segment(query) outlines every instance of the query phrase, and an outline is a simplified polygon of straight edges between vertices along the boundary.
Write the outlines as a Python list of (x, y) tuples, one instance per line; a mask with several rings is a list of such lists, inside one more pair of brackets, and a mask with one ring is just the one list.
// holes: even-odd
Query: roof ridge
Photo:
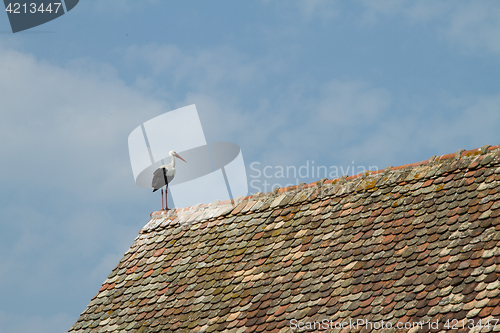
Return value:
[[(193, 206), (165, 211), (155, 211), (150, 214), (151, 218), (138, 234), (147, 233), (159, 228), (163, 228), (169, 225), (178, 225), (182, 226), (199, 224), (205, 222), (209, 223), (223, 216), (237, 215), (255, 211), (263, 212), (285, 205), (294, 206), (301, 205), (305, 200), (314, 203), (328, 196), (334, 198), (356, 193), (374, 192), (382, 188), (389, 186), (395, 182), (402, 182), (408, 184), (419, 181), (425, 178), (439, 177), (445, 174), (454, 172), (458, 169), (465, 169), (464, 158), (472, 159), (466, 169), (476, 168), (479, 164), (484, 165), (493, 162), (493, 154), (500, 152), (500, 145), (492, 146), (486, 145), (479, 148), (468, 150), (461, 149), (454, 153), (431, 157), (430, 159), (395, 167), (391, 166), (375, 171), (367, 171), (351, 176), (344, 176), (334, 179), (323, 179), (307, 184), (303, 183), (283, 188), (276, 188), (272, 191), (265, 193), (258, 192), (252, 195), (244, 197), (240, 196), (232, 200), (216, 201), (206, 204), (197, 204)], [(432, 172), (420, 173), (421, 168), (427, 167), (436, 168)], [(482, 163), (486, 156), (491, 156), (486, 163)], [(496, 162), (500, 162), (500, 157)]]

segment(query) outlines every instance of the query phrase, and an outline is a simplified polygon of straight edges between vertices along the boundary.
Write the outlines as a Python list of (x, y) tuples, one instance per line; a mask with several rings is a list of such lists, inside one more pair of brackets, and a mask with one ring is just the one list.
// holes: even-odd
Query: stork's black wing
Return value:
[(153, 193), (154, 192), (167, 184), (168, 184), (166, 170), (165, 168), (159, 168), (154, 172), (152, 182)]

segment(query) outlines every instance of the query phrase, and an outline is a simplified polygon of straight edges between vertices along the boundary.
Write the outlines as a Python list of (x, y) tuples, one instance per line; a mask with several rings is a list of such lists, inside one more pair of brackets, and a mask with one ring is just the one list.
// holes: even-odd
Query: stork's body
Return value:
[[(152, 184), (153, 192), (158, 191), (156, 190), (161, 189), (162, 197), (162, 211), (163, 209), (163, 186), (165, 186), (165, 197), (167, 196), (168, 184), (172, 181), (175, 176), (176, 171), (175, 168), (175, 157), (179, 158), (185, 162), (187, 162), (183, 158), (178, 155), (175, 151), (170, 151), (169, 155), (171, 158), (171, 163), (164, 165), (160, 166), (159, 168), (155, 170), (153, 175)], [(168, 211), (167, 198), (165, 198), (165, 206)]]

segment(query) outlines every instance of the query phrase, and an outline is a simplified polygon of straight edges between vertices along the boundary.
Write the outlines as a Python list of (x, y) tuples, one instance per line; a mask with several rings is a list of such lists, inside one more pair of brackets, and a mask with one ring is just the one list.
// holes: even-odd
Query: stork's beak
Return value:
[(176, 154), (175, 156), (180, 159), (186, 163), (187, 163), (180, 155)]

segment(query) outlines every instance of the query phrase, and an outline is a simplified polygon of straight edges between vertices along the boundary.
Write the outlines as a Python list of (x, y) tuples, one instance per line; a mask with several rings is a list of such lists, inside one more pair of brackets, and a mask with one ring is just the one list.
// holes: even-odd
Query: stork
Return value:
[[(175, 157), (176, 157), (187, 163), (183, 158), (174, 151), (170, 151), (169, 155), (171, 158), (171, 163), (164, 165), (160, 166), (159, 168), (155, 170), (153, 175), (152, 184), (153, 192), (158, 191), (156, 190), (161, 189), (162, 199), (162, 211), (163, 209), (163, 186), (165, 186), (165, 197), (167, 197), (168, 184), (172, 181), (174, 177), (176, 172), (175, 167)], [(165, 210), (168, 210), (167, 198), (165, 198)]]

